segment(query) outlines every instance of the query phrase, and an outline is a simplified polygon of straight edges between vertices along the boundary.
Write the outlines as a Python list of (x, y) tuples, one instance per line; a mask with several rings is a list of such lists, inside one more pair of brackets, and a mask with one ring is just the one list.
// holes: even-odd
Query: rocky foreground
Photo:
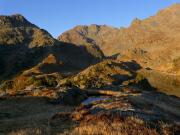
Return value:
[[(19, 76), (13, 80), (5, 82), (1, 87), (0, 108), (1, 108), (0, 115), (0, 133), (6, 135), (6, 134), (15, 135), (22, 134), (26, 135), (37, 134), (47, 135), (54, 134), (70, 134), (74, 135), (97, 134), (109, 135), (130, 134), (136, 135), (143, 134), (165, 134), (180, 134), (180, 104), (178, 88), (179, 86), (178, 80), (170, 80), (174, 82), (170, 86), (176, 91), (166, 91), (166, 94), (159, 91), (162, 91), (150, 85), (147, 75), (149, 71), (151, 76), (150, 82), (153, 78), (153, 69), (144, 69), (134, 61), (124, 62), (110, 59), (106, 59), (79, 72), (67, 74), (47, 74), (32, 76), (34, 70), (25, 71)], [(170, 83), (170, 82), (165, 80), (165, 82)]]
[[(151, 69), (144, 69), (135, 61), (129, 61), (125, 62), (111, 59), (106, 59), (79, 72), (73, 72), (61, 74), (57, 73), (49, 74), (33, 74), (35, 70), (34, 69), (25, 71), (23, 73), (12, 80), (6, 81), (1, 85), (0, 110), (0, 133), (3, 135), (19, 135), (17, 134), (30, 135), (34, 134), (41, 135), (57, 135), (61, 134), (84, 135), (100, 134), (107, 135), (117, 135), (122, 134), (126, 135), (152, 134), (159, 135), (163, 134), (165, 135), (178, 134), (180, 131), (180, 111), (179, 88), (179, 79), (165, 79), (161, 78), (157, 84), (165, 89), (159, 89), (151, 85), (149, 81), (157, 81), (156, 75), (159, 77), (155, 71)], [(165, 91), (166, 85), (172, 89), (171, 91)]]
[[(35, 78), (35, 83), (30, 84), (25, 89), (19, 90), (9, 90), (2, 94), (0, 100), (0, 119), (1, 117), (0, 126), (0, 132), (2, 135), (6, 134), (13, 135), (23, 134), (25, 135), (38, 134), (46, 135), (57, 134), (88, 135), (97, 134), (109, 135), (130, 134), (134, 135), (145, 134), (153, 134), (157, 135), (162, 134), (166, 135), (177, 134), (180, 132), (180, 101), (178, 95), (178, 90), (176, 96), (168, 95), (153, 87), (149, 84), (148, 79), (136, 71), (141, 70), (140, 66), (136, 65), (132, 61), (127, 63), (114, 61), (115, 60), (106, 60), (84, 70), (79, 73), (68, 75), (62, 78), (58, 77), (59, 81), (57, 81), (55, 77), (51, 87), (47, 81), (49, 76), (47, 75), (45, 80), (41, 79), (45, 76), (41, 76), (39, 78)], [(36, 83), (40, 81), (38, 85)]]
[(123, 134), (138, 134), (153, 134), (157, 135), (161, 134), (168, 135), (173, 134), (177, 135), (180, 131), (180, 102), (179, 98), (154, 91), (140, 91), (138, 88), (121, 86), (115, 90), (99, 89), (85, 89), (81, 90), (76, 88), (67, 90), (62, 92), (62, 89), (53, 89), (32, 90), (28, 92), (19, 93), (9, 96), (1, 97), (0, 102), (0, 119), (1, 117), (0, 126), (0, 134), (18, 135), (21, 134), (25, 135), (38, 134), (46, 135), (53, 134), (70, 134), (74, 135), (78, 134), (82, 135), (87, 134), (91, 135), (94, 134), (116, 135)]

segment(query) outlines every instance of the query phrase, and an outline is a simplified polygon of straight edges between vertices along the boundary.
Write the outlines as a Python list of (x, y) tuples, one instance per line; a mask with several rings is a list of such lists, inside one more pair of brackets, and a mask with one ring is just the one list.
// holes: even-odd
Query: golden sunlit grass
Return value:
[[(129, 117), (124, 120), (126, 121), (120, 121), (116, 120), (110, 123), (109, 123), (106, 121), (96, 121), (88, 123), (82, 123), (71, 132), (70, 135), (159, 135), (160, 133), (166, 135), (170, 135), (172, 132), (173, 129), (174, 133), (178, 130), (178, 127), (176, 127), (172, 128), (172, 126), (162, 122), (159, 122), (158, 126), (156, 128), (155, 124), (153, 128), (152, 128), (146, 123), (142, 120), (135, 117)], [(65, 135), (69, 134), (65, 132), (64, 135)]]
[[(71, 130), (66, 130), (62, 133), (56, 133), (56, 135), (159, 135), (159, 131), (158, 133), (157, 129), (148, 127), (143, 121), (134, 117), (130, 117), (123, 122), (113, 122), (110, 124), (103, 122), (92, 122), (91, 124), (85, 123), (80, 124), (79, 126)], [(18, 131), (9, 133), (8, 135), (48, 135), (53, 133), (49, 127), (45, 127), (43, 128), (36, 128), (26, 129), (22, 129)], [(161, 123), (161, 127), (160, 129), (162, 134), (168, 135), (170, 134), (170, 130), (168, 129), (168, 125)]]
[[(131, 125), (132, 123), (129, 123), (128, 121), (124, 123), (114, 123), (110, 124), (112, 125), (111, 127), (107, 127), (103, 122), (99, 122), (95, 124), (86, 125), (82, 125), (72, 130), (68, 130), (63, 132), (64, 133), (56, 133), (56, 135), (159, 135), (159, 132), (157, 132), (157, 129), (152, 129), (145, 126), (134, 122), (132, 127)], [(8, 135), (51, 135), (52, 133), (51, 129), (47, 127), (43, 127), (45, 128), (39, 128), (23, 129), (9, 133)], [(171, 130), (169, 130), (168, 125), (162, 125), (161, 129), (160, 129), (162, 134), (166, 135), (170, 135), (171, 134)]]
[(45, 127), (44, 128), (40, 128), (28, 129), (21, 129), (21, 130), (9, 133), (8, 135), (49, 135), (50, 133), (50, 129), (49, 129)]

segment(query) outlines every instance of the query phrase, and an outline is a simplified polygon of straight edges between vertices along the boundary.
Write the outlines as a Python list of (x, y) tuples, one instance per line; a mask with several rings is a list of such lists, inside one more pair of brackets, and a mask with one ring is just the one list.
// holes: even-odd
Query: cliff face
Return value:
[(112, 55), (120, 53), (118, 59), (122, 60), (125, 59), (134, 59), (140, 63), (144, 66), (154, 68), (159, 70), (168, 71), (172, 68), (173, 60), (177, 59), (180, 55), (180, 43), (179, 45), (180, 37), (180, 4), (175, 4), (167, 8), (160, 11), (154, 16), (152, 16), (144, 20), (134, 19), (130, 27), (126, 28), (114, 28), (104, 25), (78, 26), (60, 35), (58, 39), (62, 41), (73, 43), (78, 45), (87, 43), (92, 44), (96, 44), (103, 51), (105, 55)]

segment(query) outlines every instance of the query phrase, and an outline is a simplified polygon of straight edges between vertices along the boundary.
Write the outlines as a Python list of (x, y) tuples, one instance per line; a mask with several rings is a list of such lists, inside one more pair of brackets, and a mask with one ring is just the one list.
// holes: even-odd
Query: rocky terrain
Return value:
[(180, 37), (180, 5), (176, 4), (158, 12), (155, 16), (152, 16), (144, 20), (135, 19), (129, 28), (115, 28), (104, 25), (77, 26), (71, 30), (65, 32), (56, 39), (51, 36), (48, 32), (31, 23), (21, 15), (4, 16), (0, 16), (0, 24), (1, 28), (0, 33), (0, 135), (103, 135), (178, 135), (180, 131), (180, 53), (179, 43)]

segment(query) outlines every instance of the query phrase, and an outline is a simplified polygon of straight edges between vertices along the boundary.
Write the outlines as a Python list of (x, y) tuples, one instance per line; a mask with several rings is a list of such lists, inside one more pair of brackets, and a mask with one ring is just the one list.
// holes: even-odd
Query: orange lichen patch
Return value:
[(12, 82), (12, 87), (8, 90), (11, 94), (11, 91), (13, 94), (13, 90), (15, 93), (15, 91), (24, 89), (24, 88), (30, 84), (29, 79), (28, 77), (24, 76), (19, 76), (15, 78)]
[(91, 112), (87, 109), (84, 109), (77, 112), (74, 112), (71, 116), (73, 120), (79, 121), (83, 119), (85, 115), (87, 115)]
[(57, 97), (57, 92), (56, 94), (55, 90), (49, 89), (42, 89), (44, 90), (35, 91), (30, 94), (31, 96), (40, 97), (45, 97), (52, 98)]
[(56, 58), (53, 54), (49, 54), (47, 58), (44, 60), (43, 61), (44, 64), (56, 64), (57, 62)]
[[(137, 93), (137, 90), (133, 88), (129, 87), (125, 87), (121, 90), (127, 93)], [(129, 81), (131, 82), (135, 81), (133, 80), (134, 81)]]
[(28, 97), (46, 97), (51, 99), (52, 97), (53, 99), (57, 97), (57, 92), (53, 89), (49, 89), (45, 88), (43, 89), (33, 89), (32, 91), (28, 90), (24, 90), (14, 91), (12, 90), (8, 92), (8, 96), (11, 97), (21, 96)]

